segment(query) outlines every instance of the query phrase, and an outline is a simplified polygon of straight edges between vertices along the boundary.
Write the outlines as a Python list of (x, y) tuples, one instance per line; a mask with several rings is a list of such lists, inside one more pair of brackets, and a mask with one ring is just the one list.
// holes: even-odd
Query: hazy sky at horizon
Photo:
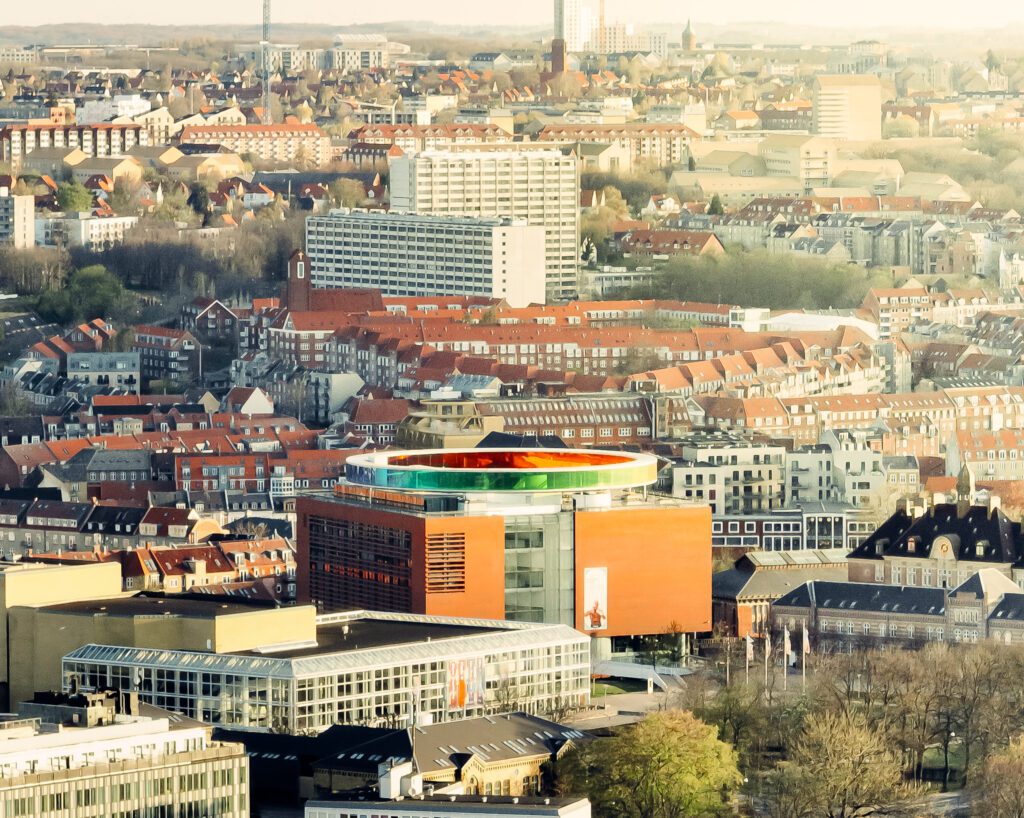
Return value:
[[(608, 0), (608, 16), (643, 23), (677, 23), (691, 14), (698, 23), (728, 24), (754, 22), (802, 23), (814, 26), (849, 26), (859, 29), (916, 26), (923, 20), (932, 29), (998, 27), (1014, 22), (1024, 22), (1024, 5), (1006, 0), (976, 4), (926, 0), (866, 0), (855, 3), (825, 5), (818, 0), (790, 0), (767, 7), (763, 0), (728, 0), (713, 6), (681, 3), (676, 0)], [(533, 25), (548, 22), (552, 15), (553, 0), (518, 0), (515, 4), (460, 0), (432, 3), (421, 0), (391, 0), (383, 7), (372, 3), (330, 2), (323, 0), (273, 0), (275, 19), (281, 22), (322, 23), (328, 26), (410, 20), (426, 20), (449, 24)], [(36, 25), (58, 23), (143, 23), (188, 25), (257, 23), (262, 10), (261, 0), (181, 0), (153, 5), (125, 0), (106, 0), (84, 5), (77, 0), (49, 0), (37, 3), (3, 0), (0, 25)]]

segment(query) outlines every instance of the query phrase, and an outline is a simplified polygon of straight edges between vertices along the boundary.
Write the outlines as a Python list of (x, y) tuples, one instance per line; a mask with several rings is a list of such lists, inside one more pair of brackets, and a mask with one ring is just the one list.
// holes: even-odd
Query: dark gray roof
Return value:
[(197, 619), (214, 619), (220, 616), (249, 612), (267, 608), (265, 604), (258, 604), (232, 599), (227, 601), (220, 597), (208, 597), (190, 594), (174, 594), (168, 595), (141, 593), (133, 596), (71, 602), (44, 606), (46, 610), (60, 611), (73, 614), (125, 617), (147, 617), (178, 616)]
[(847, 567), (844, 563), (819, 563), (764, 570), (745, 570), (741, 567), (712, 574), (712, 598), (717, 599), (776, 599), (783, 596), (802, 584), (820, 579), (825, 580), (844, 581), (847, 577)]
[[(539, 755), (555, 755), (568, 742), (590, 739), (589, 735), (581, 731), (521, 712), (447, 722), (415, 728), (414, 746), (415, 763), (418, 771), (427, 774), (460, 767), (474, 755), (489, 763)], [(389, 757), (408, 758), (410, 754), (409, 733), (403, 729), (366, 741), (355, 748), (358, 753), (347, 752), (337, 753), (318, 762), (317, 766), (350, 769), (376, 756), (375, 765)], [(340, 738), (347, 727), (337, 726), (326, 732)]]
[(989, 618), (990, 621), (1024, 621), (1024, 593), (1006, 593), (993, 610)]
[[(275, 651), (275, 657), (293, 658), (319, 655), (325, 653), (404, 645), (497, 632), (501, 629), (477, 625), (467, 625), (412, 621), (400, 621), (380, 620), (368, 617), (348, 620), (344, 623), (330, 623), (318, 625), (316, 631), (316, 644), (308, 647), (297, 647)], [(257, 651), (238, 651), (238, 654), (264, 655)]]
[[(1014, 563), (1021, 558), (1020, 524), (1010, 520), (1000, 509), (990, 510), (984, 506), (972, 506), (961, 517), (955, 504), (938, 504), (920, 517), (912, 519), (902, 510), (895, 513), (850, 554), (850, 559), (881, 559), (885, 556), (930, 558), (933, 543), (939, 537), (947, 537), (953, 546), (956, 558), (977, 562)], [(915, 543), (913, 552), (907, 546), (911, 537)], [(978, 555), (979, 544), (984, 551)]]
[(864, 583), (821, 581), (812, 581), (805, 584), (780, 598), (774, 603), (776, 607), (816, 608), (820, 611), (837, 610), (850, 610), (889, 613), (944, 616), (945, 608), (945, 590), (940, 588), (926, 588)]

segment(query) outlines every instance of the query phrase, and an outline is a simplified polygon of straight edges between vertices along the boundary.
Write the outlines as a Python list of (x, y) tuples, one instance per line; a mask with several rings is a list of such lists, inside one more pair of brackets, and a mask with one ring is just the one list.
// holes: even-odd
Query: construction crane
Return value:
[(270, 67), (270, 41), (271, 19), (271, 0), (263, 0), (262, 39), (260, 44), (261, 48), (263, 99), (262, 124), (269, 125), (272, 121), (271, 112)]

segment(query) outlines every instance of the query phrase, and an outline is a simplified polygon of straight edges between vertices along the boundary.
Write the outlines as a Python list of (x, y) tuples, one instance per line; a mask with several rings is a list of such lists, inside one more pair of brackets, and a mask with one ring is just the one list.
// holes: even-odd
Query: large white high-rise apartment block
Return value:
[(333, 211), (326, 215), (309, 217), (306, 222), (306, 251), (309, 258), (312, 284), (317, 287), (371, 287), (380, 289), (384, 296), (478, 295), (505, 299), (511, 306), (518, 307), (545, 302), (544, 228), (509, 219), (422, 215), (403, 213)]
[(33, 195), (14, 195), (9, 187), (0, 185), (0, 244), (18, 249), (29, 249), (35, 244), (35, 201)]
[(576, 296), (579, 256), (578, 164), (574, 157), (552, 149), (506, 150), (425, 151), (396, 158), (390, 165), (391, 211), (436, 215), (511, 219), (544, 228), (546, 292), (548, 300), (564, 300)]
[(878, 77), (871, 75), (838, 75), (821, 75), (815, 78), (813, 90), (813, 116), (812, 129), (814, 134), (841, 139), (863, 141), (875, 141), (881, 139), (881, 87)]
[(566, 50), (570, 52), (581, 51), (591, 47), (598, 21), (591, 4), (585, 0), (555, 0), (554, 7), (554, 35), (556, 39), (563, 39), (566, 44)]

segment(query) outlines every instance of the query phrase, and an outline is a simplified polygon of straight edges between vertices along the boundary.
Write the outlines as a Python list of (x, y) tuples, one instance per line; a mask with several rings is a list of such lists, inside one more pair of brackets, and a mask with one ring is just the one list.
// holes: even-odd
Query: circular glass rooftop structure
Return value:
[(657, 479), (658, 459), (647, 454), (575, 449), (452, 449), (443, 450), (383, 451), (350, 457), (346, 464), (346, 480), (353, 485), (420, 492), (554, 492), (625, 489), (650, 485)]

